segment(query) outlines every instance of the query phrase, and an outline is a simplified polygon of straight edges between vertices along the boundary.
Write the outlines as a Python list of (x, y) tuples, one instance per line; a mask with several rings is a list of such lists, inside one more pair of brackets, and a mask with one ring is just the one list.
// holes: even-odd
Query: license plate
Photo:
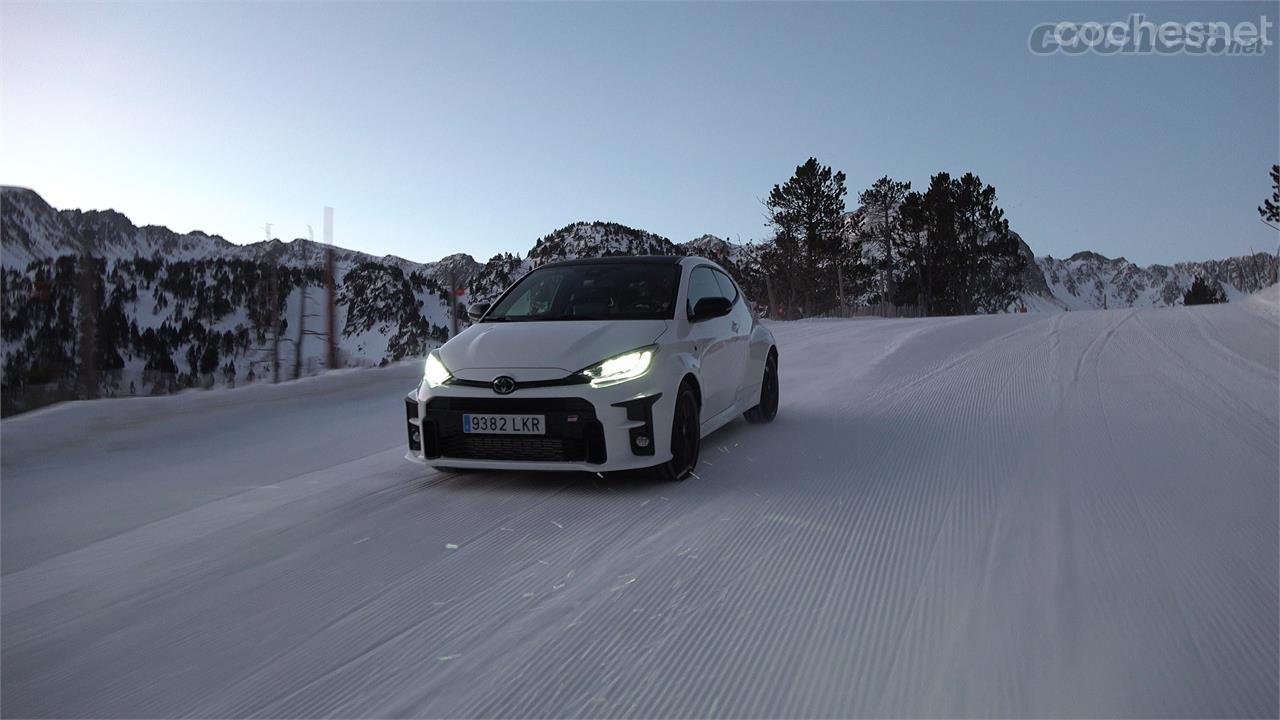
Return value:
[(545, 434), (545, 416), (539, 415), (480, 414), (463, 414), (463, 432), (469, 434)]

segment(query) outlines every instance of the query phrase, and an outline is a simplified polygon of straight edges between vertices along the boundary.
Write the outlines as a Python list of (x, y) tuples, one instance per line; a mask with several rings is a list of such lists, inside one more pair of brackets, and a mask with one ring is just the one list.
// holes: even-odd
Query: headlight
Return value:
[(427, 358), (424, 369), (424, 379), (429, 387), (433, 388), (443, 384), (451, 378), (451, 374), (436, 354), (437, 353), (433, 352)]
[(611, 358), (580, 372), (588, 378), (592, 387), (601, 388), (632, 380), (643, 376), (649, 371), (653, 358), (657, 351), (657, 346), (648, 346)]

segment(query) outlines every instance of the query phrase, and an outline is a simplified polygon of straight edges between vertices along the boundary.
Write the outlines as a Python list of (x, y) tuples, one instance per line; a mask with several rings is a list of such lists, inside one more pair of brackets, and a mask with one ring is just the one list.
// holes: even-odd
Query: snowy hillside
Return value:
[(1278, 600), (1280, 419), (1280, 288), (1229, 305), (909, 320), (814, 320), (771, 324), (780, 346), (782, 403), (773, 425), (733, 423), (705, 439), (696, 478), (660, 485), (639, 478), (520, 473), (438, 474), (404, 462), (403, 396), (422, 372), (417, 362), (335, 374), (277, 386), (67, 404), (3, 421), (1, 705), (12, 717), (1275, 717), (1280, 713)]
[[(88, 298), (98, 309), (92, 341), (103, 346), (96, 361), (100, 394), (153, 394), (186, 387), (233, 385), (272, 376), (278, 364), (282, 378), (315, 373), (325, 365), (322, 330), (323, 247), (303, 239), (237, 245), (201, 232), (179, 234), (158, 226), (137, 227), (116, 211), (55, 210), (30, 189), (0, 188), (0, 261), (3, 307), (2, 375), (6, 413), (84, 394), (76, 386), (77, 343), (85, 342), (79, 307)], [(684, 243), (616, 223), (578, 221), (539, 238), (525, 254), (502, 253), (482, 264), (462, 252), (425, 265), (393, 256), (382, 257), (336, 248), (340, 366), (366, 366), (420, 356), (449, 336), (450, 279), (467, 290), (461, 302), (491, 300), (529, 269), (548, 262), (585, 256), (653, 254), (698, 254), (719, 261), (738, 279), (751, 299), (766, 299), (759, 244), (736, 244), (708, 234)], [(1030, 311), (1178, 305), (1194, 277), (1201, 274), (1233, 300), (1266, 285), (1275, 274), (1276, 258), (1270, 255), (1145, 268), (1085, 251), (1066, 260), (1033, 257), (1031, 248), (1019, 238), (1027, 263), (1022, 301)], [(272, 267), (277, 266), (283, 345), (276, 366), (271, 361), (269, 292)], [(99, 285), (81, 287), (78, 263), (84, 247), (98, 262)]]
[[(111, 211), (54, 210), (30, 189), (0, 189), (3, 263), (3, 371), (6, 412), (74, 396), (76, 345), (85, 341), (79, 319), (86, 296), (97, 308), (93, 342), (103, 347), (96, 360), (100, 395), (163, 393), (184, 387), (234, 385), (272, 376), (269, 291), (273, 265), (280, 299), (278, 311), (283, 330), (278, 362), (281, 377), (313, 373), (324, 366), (322, 245), (302, 239), (237, 245), (199, 231), (180, 235), (165, 228), (133, 225), (124, 215)], [(423, 354), (448, 337), (449, 317), (447, 279), (452, 275), (464, 283), (480, 266), (468, 255), (455, 255), (425, 265), (392, 256), (378, 257), (339, 248), (335, 250), (340, 364), (344, 366), (367, 366)], [(100, 282), (88, 289), (80, 283), (82, 245), (96, 261)]]

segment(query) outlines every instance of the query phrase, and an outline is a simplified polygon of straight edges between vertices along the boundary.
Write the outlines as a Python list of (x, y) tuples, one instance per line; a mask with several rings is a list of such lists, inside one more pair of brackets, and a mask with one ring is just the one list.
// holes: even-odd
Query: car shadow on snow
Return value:
[[(737, 420), (702, 439), (702, 462), (695, 471), (696, 475), (682, 482), (666, 482), (656, 479), (649, 470), (629, 470), (604, 473), (508, 470), (468, 470), (464, 471), (427, 469), (412, 482), (415, 490), (486, 493), (495, 491), (526, 492), (532, 495), (543, 495), (554, 492), (585, 496), (606, 495), (659, 497), (684, 492), (695, 487), (709, 477), (714, 477), (722, 455), (731, 448), (738, 450), (749, 444), (753, 447), (768, 439), (770, 426), (752, 426), (741, 420)], [(770, 448), (762, 452), (776, 452)]]
[[(477, 470), (464, 472), (445, 472), (428, 469), (414, 480), (413, 489), (467, 493), (518, 492), (540, 497), (554, 492), (583, 496), (673, 496), (741, 486), (757, 490), (783, 482), (806, 484), (809, 480), (824, 482), (833, 476), (873, 479), (890, 470), (883, 464), (894, 465), (893, 472), (910, 471), (910, 458), (927, 457), (929, 448), (939, 442), (934, 426), (945, 422), (932, 417), (923, 432), (901, 432), (894, 413), (875, 419), (850, 407), (847, 412), (822, 412), (785, 408), (773, 423), (755, 426), (739, 419), (703, 438), (699, 465), (695, 477), (676, 483), (658, 481), (644, 470), (605, 473)], [(916, 418), (914, 428), (922, 431)]]
[(579, 472), (495, 470), (449, 471), (427, 470), (425, 475), (415, 480), (415, 489), (437, 491), (487, 493), (496, 492), (521, 492), (533, 495), (543, 495), (556, 492), (587, 496), (654, 494), (662, 488), (670, 488), (671, 484), (658, 482), (641, 471), (599, 474)]

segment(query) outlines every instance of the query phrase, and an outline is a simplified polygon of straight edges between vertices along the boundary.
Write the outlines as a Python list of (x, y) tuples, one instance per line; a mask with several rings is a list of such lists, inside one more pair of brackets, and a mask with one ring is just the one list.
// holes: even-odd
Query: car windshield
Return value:
[(483, 322), (585, 320), (673, 319), (680, 272), (680, 265), (663, 263), (600, 263), (551, 266), (535, 270), (526, 275), (512, 287), (484, 317)]

